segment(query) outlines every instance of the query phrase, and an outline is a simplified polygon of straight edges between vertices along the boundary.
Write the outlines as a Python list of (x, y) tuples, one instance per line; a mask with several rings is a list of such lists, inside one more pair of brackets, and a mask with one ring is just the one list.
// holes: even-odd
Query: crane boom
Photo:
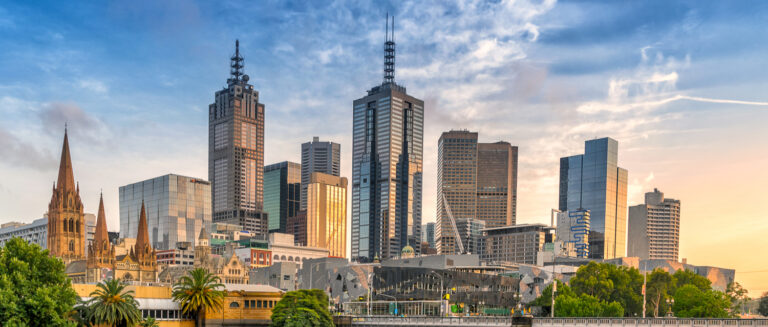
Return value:
[(446, 212), (449, 218), (454, 234), (454, 238), (457, 245), (459, 249), (459, 254), (465, 254), (465, 250), (464, 248), (463, 241), (460, 236), (458, 232), (457, 226), (453, 215), (447, 200), (444, 194), (442, 197)]

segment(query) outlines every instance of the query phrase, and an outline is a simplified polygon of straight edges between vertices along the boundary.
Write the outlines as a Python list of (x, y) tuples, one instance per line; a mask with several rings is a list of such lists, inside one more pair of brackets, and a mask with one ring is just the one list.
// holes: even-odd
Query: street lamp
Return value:
[(436, 275), (440, 280), (440, 294), (439, 298), (440, 306), (440, 314), (441, 318), (444, 314), (443, 311), (443, 291), (444, 293), (443, 284), (443, 278), (440, 274), (433, 270), (429, 273)]
[(390, 295), (384, 294), (377, 294), (374, 296), (385, 296), (393, 299), (395, 303), (395, 308), (394, 313), (396, 317), (397, 314), (398, 305), (397, 298), (395, 297)]
[(667, 299), (666, 301), (669, 307), (668, 317), (674, 317), (674, 314), (672, 310), (672, 306), (674, 305), (674, 300), (672, 297), (671, 299)]

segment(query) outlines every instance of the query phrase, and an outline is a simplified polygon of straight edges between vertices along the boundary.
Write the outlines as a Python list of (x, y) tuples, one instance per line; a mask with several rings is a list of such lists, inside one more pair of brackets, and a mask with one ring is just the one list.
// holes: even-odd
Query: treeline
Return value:
[[(579, 268), (567, 285), (557, 281), (555, 300), (555, 317), (641, 317), (643, 308), (643, 276), (638, 269), (605, 263), (592, 262)], [(714, 318), (737, 317), (748, 300), (747, 291), (737, 283), (730, 283), (725, 293), (713, 289), (708, 279), (689, 270), (679, 270), (672, 275), (659, 268), (647, 274), (646, 289), (646, 317), (662, 317), (672, 314), (677, 317)], [(542, 295), (528, 305), (542, 307), (547, 315), (551, 313), (552, 293), (552, 283), (543, 290)]]

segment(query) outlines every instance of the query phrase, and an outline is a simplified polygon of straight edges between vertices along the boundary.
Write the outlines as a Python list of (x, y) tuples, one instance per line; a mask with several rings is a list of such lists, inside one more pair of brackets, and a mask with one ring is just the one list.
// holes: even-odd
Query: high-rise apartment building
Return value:
[[(442, 134), (438, 142), (438, 163), (436, 240), (438, 253), (445, 254), (456, 254), (459, 250), (455, 242), (453, 229), (448, 214), (448, 208), (455, 219), (476, 219), (484, 221), (487, 228), (513, 225), (516, 220), (517, 155), (519, 149), (506, 142), (486, 143), (478, 143), (478, 133), (466, 131), (450, 131)], [(447, 201), (448, 207), (444, 206)]]
[(635, 257), (640, 257), (641, 260), (652, 259), (678, 260), (679, 250), (680, 218), (680, 200), (665, 198), (663, 193), (655, 189), (645, 194), (645, 204), (629, 207), (629, 219), (628, 256)]
[(172, 174), (166, 175), (119, 187), (120, 221), (121, 238), (136, 238), (139, 230), (140, 211), (143, 203), (146, 208), (146, 212), (148, 231), (148, 240), (152, 248), (159, 250), (170, 250), (176, 248), (177, 242), (187, 242), (191, 244), (195, 244), (196, 237), (203, 227), (210, 229), (212, 224), (211, 211), (211, 184), (207, 181), (200, 179)]
[(307, 246), (312, 247), (328, 249), (330, 256), (346, 258), (347, 254), (346, 237), (347, 227), (347, 178), (315, 172), (311, 174), (307, 190), (306, 230)]
[(313, 141), (309, 142), (303, 143), (301, 147), (301, 203), (300, 210), (306, 210), (306, 187), (310, 182), (310, 177), (313, 172), (319, 172), (335, 176), (340, 176), (340, 144), (326, 141), (320, 141), (318, 137), (313, 137)]
[(268, 226), (269, 232), (275, 232), (286, 233), (287, 217), (293, 217), (298, 213), (300, 205), (302, 165), (297, 163), (285, 161), (278, 163), (265, 166), (264, 171), (264, 210), (268, 215)]
[(209, 179), (212, 185), (213, 221), (240, 225), (243, 229), (255, 233), (257, 237), (265, 239), (268, 232), (268, 223), (267, 216), (263, 211), (263, 181), (265, 105), (259, 102), (259, 93), (248, 83), (249, 77), (243, 74), (243, 58), (239, 52), (239, 42), (236, 42), (236, 52), (231, 58), (231, 74), (226, 87), (215, 94), (215, 102), (209, 106), (209, 151), (208, 159)]
[(559, 206), (560, 211), (583, 210), (590, 210), (589, 258), (610, 259), (625, 256), (626, 249), (627, 213), (627, 189), (628, 173), (626, 169), (618, 167), (618, 142), (610, 137), (585, 141), (585, 154), (560, 158), (560, 167)]
[(365, 96), (353, 102), (353, 152), (351, 250), (352, 260), (368, 262), (377, 256), (383, 259), (397, 257), (403, 247), (412, 246), (417, 254), (421, 253), (420, 235), (422, 208), (422, 177), (424, 118), (424, 101), (407, 94), (405, 87), (394, 83), (395, 42), (388, 31), (385, 45), (385, 66), (383, 83), (370, 89)]

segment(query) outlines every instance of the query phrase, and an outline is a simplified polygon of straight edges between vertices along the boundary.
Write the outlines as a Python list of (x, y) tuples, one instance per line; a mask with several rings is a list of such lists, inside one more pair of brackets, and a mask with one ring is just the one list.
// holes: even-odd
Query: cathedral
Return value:
[(84, 220), (84, 211), (79, 191), (79, 187), (74, 178), (66, 128), (57, 182), (53, 185), (53, 193), (48, 212), (48, 247), (50, 254), (63, 260), (66, 265), (66, 273), (75, 283), (95, 283), (107, 279), (116, 278), (128, 281), (157, 282), (157, 267), (156, 254), (149, 241), (145, 209), (143, 202), (142, 205), (136, 243), (128, 254), (115, 256), (115, 246), (109, 241), (102, 195), (100, 202), (94, 238), (84, 254), (86, 234)]

